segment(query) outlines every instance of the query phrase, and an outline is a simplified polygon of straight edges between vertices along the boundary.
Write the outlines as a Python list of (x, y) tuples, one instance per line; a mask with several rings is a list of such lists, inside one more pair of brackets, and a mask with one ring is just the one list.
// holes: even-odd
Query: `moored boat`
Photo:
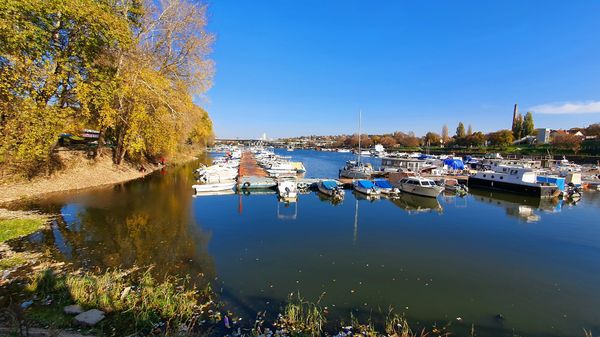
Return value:
[(379, 195), (381, 192), (376, 187), (374, 183), (369, 180), (360, 179), (360, 180), (355, 181), (353, 182), (353, 186), (356, 191), (367, 195), (374, 196)]
[(208, 192), (212, 192), (225, 191), (232, 190), (236, 184), (236, 182), (232, 181), (228, 182), (224, 182), (211, 184), (197, 184), (192, 186), (192, 187), (196, 192), (197, 193)]
[[(542, 198), (555, 197), (561, 194), (561, 187), (556, 184), (561, 182), (557, 179), (552, 180), (548, 179), (539, 179), (534, 169), (527, 167), (523, 167), (500, 165), (496, 165), (493, 170), (480, 171), (469, 177), (468, 186), (477, 188), (510, 192), (518, 194), (534, 196)], [(564, 186), (564, 178), (562, 178), (562, 183)]]
[(333, 180), (322, 180), (317, 183), (318, 190), (322, 193), (329, 196), (341, 198), (345, 195), (344, 190)]
[(377, 190), (378, 189), (382, 194), (389, 195), (398, 195), (400, 192), (400, 190), (392, 185), (389, 180), (381, 178), (376, 178), (373, 182)]
[(439, 186), (432, 180), (421, 177), (416, 176), (412, 177), (403, 178), (398, 184), (398, 188), (403, 192), (410, 193), (422, 196), (429, 197), (437, 197), (444, 189), (444, 187)]

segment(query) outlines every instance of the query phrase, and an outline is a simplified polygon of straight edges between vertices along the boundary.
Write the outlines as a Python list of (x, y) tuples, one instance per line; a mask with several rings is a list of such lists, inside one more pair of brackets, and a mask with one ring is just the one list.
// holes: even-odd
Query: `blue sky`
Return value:
[(453, 133), (459, 120), (485, 132), (510, 127), (513, 103), (519, 103), (521, 111), (533, 110), (536, 127), (562, 128), (600, 122), (600, 1), (462, 1), (256, 0), (208, 0), (209, 30), (217, 36), (212, 57), (216, 64), (215, 84), (198, 102), (210, 112), (218, 137), (258, 137), (264, 132), (271, 137), (352, 133), (356, 131), (358, 110), (363, 110), (363, 130), (369, 134), (412, 130), (419, 136), (431, 130), (439, 133), (445, 123)]

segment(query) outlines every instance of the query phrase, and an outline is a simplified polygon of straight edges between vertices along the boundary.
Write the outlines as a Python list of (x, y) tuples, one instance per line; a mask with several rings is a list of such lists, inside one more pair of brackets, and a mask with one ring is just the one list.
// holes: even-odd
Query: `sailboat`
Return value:
[(373, 167), (369, 164), (365, 164), (361, 162), (361, 112), (359, 112), (359, 118), (358, 141), (358, 152), (356, 161), (347, 161), (345, 166), (339, 171), (339, 176), (344, 178), (359, 179), (370, 179), (373, 172)]

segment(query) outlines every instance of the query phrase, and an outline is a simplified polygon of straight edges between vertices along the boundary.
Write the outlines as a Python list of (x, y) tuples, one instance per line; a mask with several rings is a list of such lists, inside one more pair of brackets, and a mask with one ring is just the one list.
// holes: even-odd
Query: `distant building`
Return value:
[(546, 144), (550, 142), (550, 140), (551, 130), (548, 128), (539, 128), (535, 130), (537, 131), (536, 139), (536, 143), (539, 144)]

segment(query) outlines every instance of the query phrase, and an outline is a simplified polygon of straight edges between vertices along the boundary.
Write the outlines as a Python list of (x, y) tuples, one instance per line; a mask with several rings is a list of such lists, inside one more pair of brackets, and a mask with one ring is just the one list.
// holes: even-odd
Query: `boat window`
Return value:
[(486, 174), (484, 174), (483, 176), (485, 179), (486, 175)]
[(503, 178), (503, 176), (500, 176), (501, 181)]
[(492, 174), (491, 178), (495, 178), (494, 174), (493, 176)]

